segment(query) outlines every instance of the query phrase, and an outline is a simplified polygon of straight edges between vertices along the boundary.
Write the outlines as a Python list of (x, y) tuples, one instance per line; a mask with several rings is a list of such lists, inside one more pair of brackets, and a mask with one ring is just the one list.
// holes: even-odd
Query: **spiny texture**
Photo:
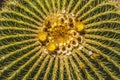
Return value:
[[(120, 10), (115, 1), (109, 0), (7, 0), (4, 4), (4, 6), (0, 12), (0, 80), (119, 80), (120, 78)], [(83, 23), (85, 26), (84, 30), (81, 34), (83, 35), (84, 39), (83, 38), (84, 43), (78, 44), (80, 48), (73, 48), (73, 49), (69, 55), (52, 55), (52, 57), (49, 53), (51, 52), (46, 53), (42, 50), (44, 49), (43, 45), (41, 45), (41, 41), (38, 38), (39, 31), (40, 31), (45, 19), (49, 16), (53, 14), (58, 14), (62, 12), (65, 12), (67, 16), (67, 14), (72, 14), (76, 16), (77, 21)]]

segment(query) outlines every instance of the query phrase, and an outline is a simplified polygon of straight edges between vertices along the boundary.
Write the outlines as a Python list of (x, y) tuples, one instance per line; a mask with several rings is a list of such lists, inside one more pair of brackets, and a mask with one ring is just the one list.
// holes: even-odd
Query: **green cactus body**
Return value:
[(3, 7), (1, 8), (0, 15), (0, 80), (119, 80), (120, 78), (120, 9), (116, 2), (112, 0), (6, 0)]

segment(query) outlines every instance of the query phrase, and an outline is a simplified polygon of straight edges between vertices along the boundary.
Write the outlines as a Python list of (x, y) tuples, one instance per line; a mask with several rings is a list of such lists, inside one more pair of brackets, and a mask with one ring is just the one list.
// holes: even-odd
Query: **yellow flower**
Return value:
[(82, 31), (85, 27), (85, 25), (84, 24), (80, 22), (76, 22), (76, 23), (75, 27), (77, 31)]
[(56, 46), (54, 42), (52, 42), (47, 45), (47, 49), (51, 52), (53, 52), (56, 48)]
[(46, 42), (47, 37), (47, 33), (45, 32), (39, 32), (38, 36), (39, 40), (44, 42), (45, 40)]

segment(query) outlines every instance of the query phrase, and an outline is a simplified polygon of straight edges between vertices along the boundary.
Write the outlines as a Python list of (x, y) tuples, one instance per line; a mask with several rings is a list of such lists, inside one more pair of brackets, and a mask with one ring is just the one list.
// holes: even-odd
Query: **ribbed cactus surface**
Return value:
[(111, 0), (6, 0), (3, 7), (1, 8), (0, 15), (0, 80), (120, 80), (120, 9), (115, 1)]

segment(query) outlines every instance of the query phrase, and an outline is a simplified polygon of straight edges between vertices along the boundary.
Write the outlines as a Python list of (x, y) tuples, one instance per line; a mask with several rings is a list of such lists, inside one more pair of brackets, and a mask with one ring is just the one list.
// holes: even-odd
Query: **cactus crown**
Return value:
[(3, 80), (119, 80), (120, 78), (120, 38), (120, 9), (115, 1), (111, 0), (6, 0), (3, 7), (1, 8), (0, 15), (0, 79)]

